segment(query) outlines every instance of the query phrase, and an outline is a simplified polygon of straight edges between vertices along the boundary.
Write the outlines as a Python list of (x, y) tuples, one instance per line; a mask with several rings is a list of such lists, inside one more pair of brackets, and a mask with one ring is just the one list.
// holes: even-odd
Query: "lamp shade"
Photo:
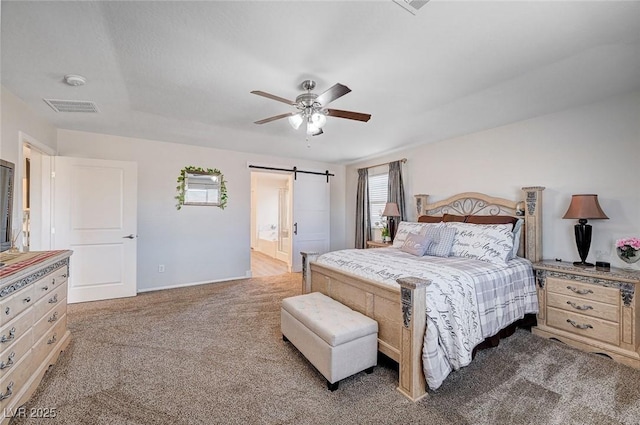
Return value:
[(578, 194), (572, 196), (571, 202), (567, 211), (563, 217), (565, 219), (608, 219), (608, 218), (600, 206), (598, 200), (597, 195), (593, 194)]
[(382, 216), (391, 217), (399, 217), (400, 213), (398, 208), (397, 203), (392, 202), (388, 202), (385, 206)]

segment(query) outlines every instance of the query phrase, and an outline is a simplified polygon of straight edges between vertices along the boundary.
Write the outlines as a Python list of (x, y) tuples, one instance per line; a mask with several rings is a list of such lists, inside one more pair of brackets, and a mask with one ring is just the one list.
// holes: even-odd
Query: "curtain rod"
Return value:
[(326, 176), (327, 182), (329, 184), (329, 176), (336, 176), (327, 170), (324, 172), (319, 172), (300, 170), (295, 166), (291, 169), (272, 167), (250, 165), (247, 167), (251, 168), (267, 170), (278, 171), (290, 172), (294, 173), (294, 180), (298, 179), (297, 178), (297, 173), (311, 174), (316, 175), (321, 175)]
[[(365, 167), (361, 167), (367, 169), (374, 168), (376, 167), (390, 164), (392, 162), (396, 162), (394, 161), (390, 161), (388, 162), (382, 163)], [(405, 163), (407, 162), (407, 159), (406, 158), (402, 158), (402, 159), (398, 161), (402, 161), (400, 162)]]

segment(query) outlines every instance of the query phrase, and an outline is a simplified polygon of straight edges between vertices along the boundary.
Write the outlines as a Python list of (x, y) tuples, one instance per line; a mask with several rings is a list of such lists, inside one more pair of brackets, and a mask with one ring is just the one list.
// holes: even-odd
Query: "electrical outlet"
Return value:
[(161, 264), (158, 267), (158, 272), (160, 273), (164, 273), (165, 271), (165, 265)]

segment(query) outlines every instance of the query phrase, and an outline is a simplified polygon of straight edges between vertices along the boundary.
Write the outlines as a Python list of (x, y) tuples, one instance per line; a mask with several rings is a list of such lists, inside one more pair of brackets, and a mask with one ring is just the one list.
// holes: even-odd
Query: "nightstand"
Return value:
[(369, 248), (379, 248), (390, 247), (392, 246), (392, 242), (372, 241), (367, 241), (366, 243), (366, 247)]
[(636, 294), (640, 289), (640, 272), (613, 268), (609, 272), (598, 271), (594, 268), (574, 267), (572, 263), (552, 261), (543, 261), (534, 264), (539, 303), (538, 324), (531, 330), (534, 334), (544, 337), (557, 339), (569, 345), (585, 351), (604, 354), (622, 363), (640, 369), (640, 297)]

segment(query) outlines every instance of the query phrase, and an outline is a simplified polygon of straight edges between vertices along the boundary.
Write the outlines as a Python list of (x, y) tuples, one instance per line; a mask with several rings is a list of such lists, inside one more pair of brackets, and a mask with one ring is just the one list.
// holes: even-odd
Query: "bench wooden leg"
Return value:
[(331, 382), (327, 381), (327, 385), (329, 390), (333, 392), (334, 391), (338, 389), (339, 385), (339, 381), (334, 383), (329, 383)]

